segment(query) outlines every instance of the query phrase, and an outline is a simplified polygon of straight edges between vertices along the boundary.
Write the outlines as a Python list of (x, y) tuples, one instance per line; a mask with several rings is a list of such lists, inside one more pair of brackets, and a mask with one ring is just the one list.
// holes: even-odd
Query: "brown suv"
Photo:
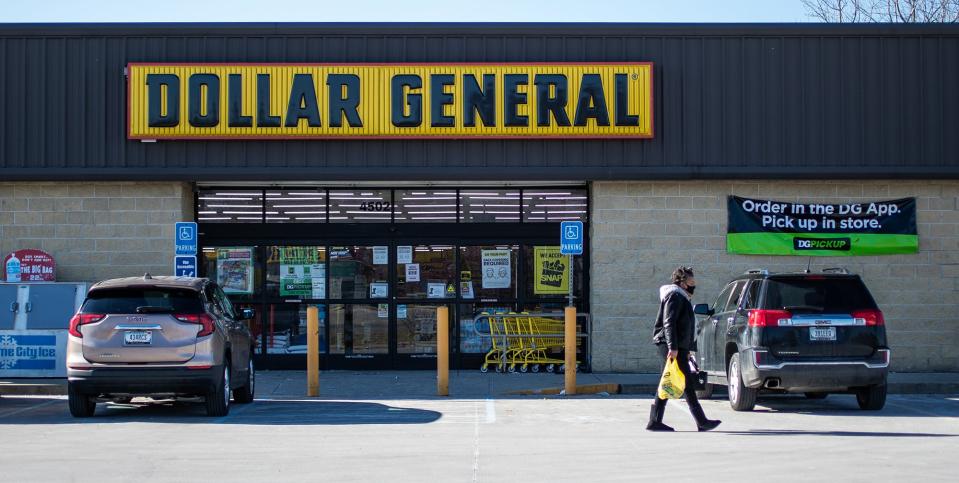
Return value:
[(137, 396), (162, 397), (204, 397), (208, 416), (228, 415), (231, 393), (236, 403), (247, 403), (253, 401), (255, 373), (251, 355), (253, 339), (245, 321), (253, 317), (253, 309), (245, 309), (239, 315), (217, 284), (205, 278), (147, 276), (107, 280), (93, 285), (79, 311), (70, 321), (66, 360), (70, 412), (75, 417), (93, 416), (98, 398), (122, 400)]

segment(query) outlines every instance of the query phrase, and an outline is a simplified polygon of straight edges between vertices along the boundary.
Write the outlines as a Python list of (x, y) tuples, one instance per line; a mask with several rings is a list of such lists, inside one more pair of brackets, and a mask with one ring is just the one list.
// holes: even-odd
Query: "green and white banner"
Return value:
[(727, 252), (735, 254), (821, 256), (852, 256), (918, 253), (918, 237), (916, 223), (916, 198), (849, 204), (793, 203), (728, 196)]

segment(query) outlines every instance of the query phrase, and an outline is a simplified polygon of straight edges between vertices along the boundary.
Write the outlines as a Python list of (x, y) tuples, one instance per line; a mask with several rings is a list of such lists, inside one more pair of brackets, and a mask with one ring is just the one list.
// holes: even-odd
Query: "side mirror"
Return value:
[(240, 315), (240, 319), (243, 320), (250, 320), (254, 318), (255, 316), (255, 310), (252, 308), (245, 308), (241, 310)]
[(694, 313), (697, 315), (710, 316), (714, 314), (714, 310), (709, 308), (708, 304), (703, 303), (699, 304), (696, 304), (693, 309)]

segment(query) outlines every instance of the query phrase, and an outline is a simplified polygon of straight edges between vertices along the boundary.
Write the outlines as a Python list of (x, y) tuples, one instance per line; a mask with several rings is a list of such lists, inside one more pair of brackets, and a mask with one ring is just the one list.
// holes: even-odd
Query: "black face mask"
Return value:
[(696, 286), (687, 286), (687, 288), (685, 289), (691, 296), (695, 291)]

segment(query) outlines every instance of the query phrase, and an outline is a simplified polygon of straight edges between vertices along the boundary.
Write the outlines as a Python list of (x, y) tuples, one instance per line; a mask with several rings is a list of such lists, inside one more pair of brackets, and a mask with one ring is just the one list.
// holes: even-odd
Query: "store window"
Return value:
[[(569, 292), (569, 257), (560, 253), (559, 245), (545, 246), (524, 246), (526, 263), (525, 272), (525, 292), (527, 297), (536, 298), (551, 298), (567, 299)], [(583, 256), (573, 256), (573, 281), (574, 297), (578, 298), (582, 297), (583, 277)]]
[(457, 287), (456, 265), (454, 247), (447, 245), (401, 245), (396, 247), (397, 273), (397, 296), (403, 298), (427, 298), (432, 299), (455, 298)]
[(305, 299), (326, 299), (326, 280), (327, 258), (326, 248), (322, 246), (269, 246), (267, 250), (266, 283), (266, 290), (268, 295), (286, 298)]
[(474, 245), (460, 247), (460, 262), (461, 266), (460, 281), (460, 294), (463, 299), (515, 299), (517, 295), (517, 256), (520, 249), (518, 245)]
[(395, 190), (395, 209), (394, 220), (398, 223), (412, 222), (417, 223), (454, 223), (457, 219), (457, 194), (455, 189), (433, 190), (411, 189), (413, 190)]
[(266, 313), (260, 318), (263, 322), (262, 327), (265, 337), (259, 336), (257, 340), (263, 344), (263, 348), (259, 353), (272, 354), (307, 354), (307, 309), (311, 306), (317, 306), (319, 318), (319, 349), (321, 353), (328, 353), (329, 348), (326, 339), (326, 332), (327, 314), (325, 305), (295, 304), (286, 303), (282, 304), (267, 304)]
[(334, 304), (330, 306), (330, 353), (351, 355), (358, 354), (385, 354), (389, 352), (388, 339), (389, 304)]
[(204, 247), (200, 259), (203, 267), (202, 274), (206, 277), (216, 281), (217, 283), (233, 302), (251, 301), (258, 296), (262, 279), (262, 265), (257, 255), (257, 247), (249, 246), (237, 246), (235, 247)]
[(459, 309), (459, 351), (464, 354), (486, 354), (492, 347), (490, 336), (489, 315), (506, 314), (514, 311), (515, 307), (511, 304), (460, 304)]
[(200, 189), (197, 195), (197, 221), (203, 223), (262, 223), (264, 218), (263, 201), (263, 191), (254, 189), (229, 190), (219, 189)]
[(266, 190), (266, 222), (271, 223), (326, 223), (327, 198), (325, 190), (297, 189), (295, 190)]
[(540, 189), (532, 188), (523, 191), (523, 222), (554, 222), (570, 220), (586, 221), (588, 209), (588, 197), (586, 189)]
[(329, 297), (335, 299), (386, 299), (390, 296), (389, 291), (389, 246), (335, 246), (330, 248), (330, 284)]
[(390, 223), (392, 218), (393, 200), (391, 190), (330, 190), (329, 195), (329, 222), (364, 223)]
[(397, 343), (397, 353), (404, 354), (436, 354), (437, 339), (436, 316), (437, 306), (433, 305), (413, 304), (397, 304), (396, 309)]
[(520, 222), (520, 189), (485, 189), (483, 190), (460, 190), (460, 212), (459, 219), (463, 222)]

